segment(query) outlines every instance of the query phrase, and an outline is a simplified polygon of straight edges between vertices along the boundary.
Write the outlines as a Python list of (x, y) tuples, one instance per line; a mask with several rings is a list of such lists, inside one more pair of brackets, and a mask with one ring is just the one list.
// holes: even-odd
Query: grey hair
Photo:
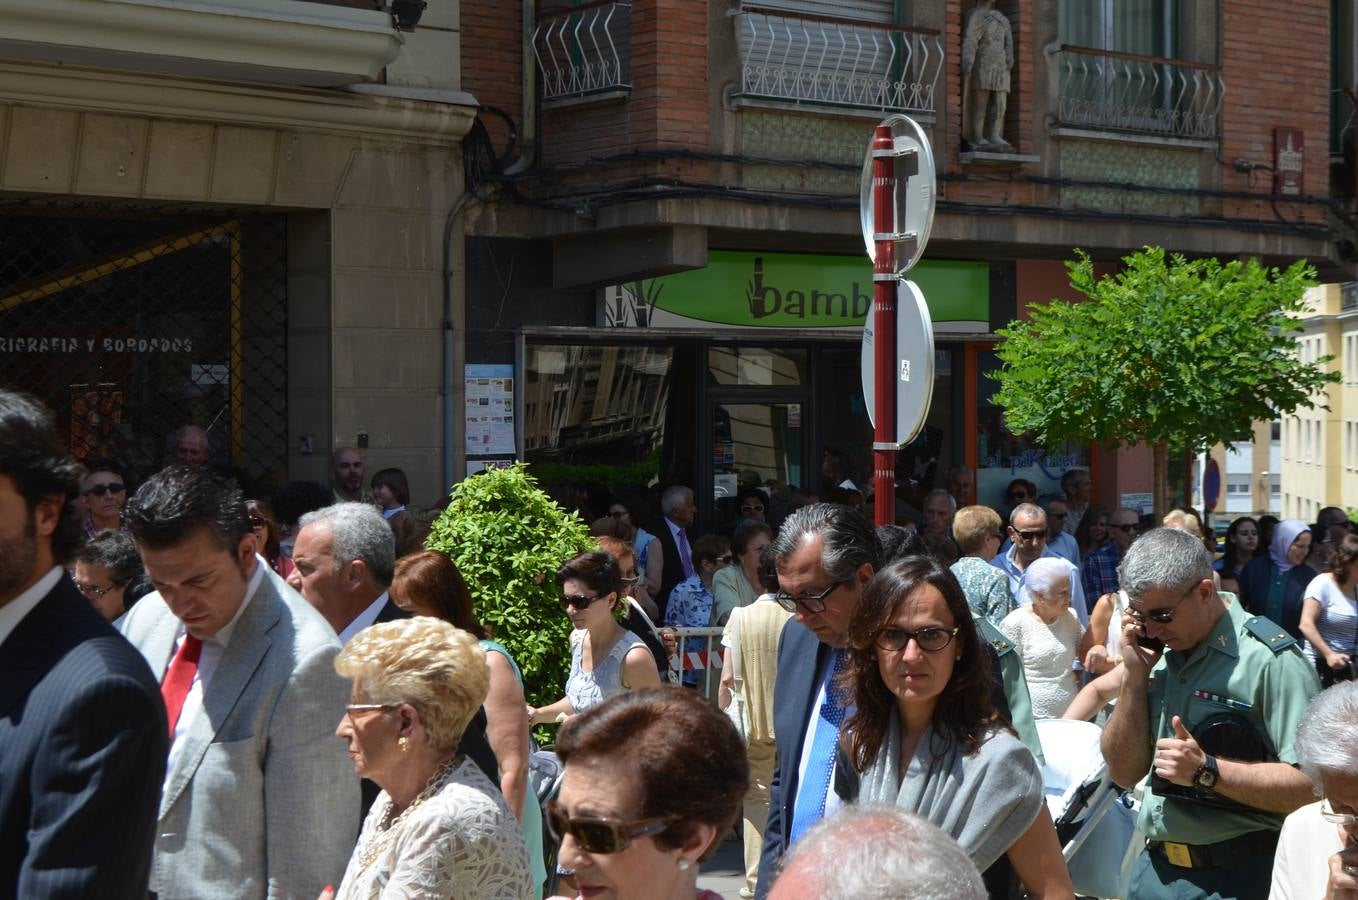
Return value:
[(920, 817), (897, 806), (864, 806), (852, 805), (813, 826), (791, 850), (782, 871), (791, 884), (798, 885), (798, 895), (813, 895), (824, 900), (983, 900), (988, 896), (980, 873), (966, 853), (947, 833)]
[(1328, 773), (1351, 773), (1358, 770), (1358, 681), (1339, 682), (1315, 696), (1308, 707), (1299, 725), (1294, 747), (1299, 766), (1315, 785), (1318, 795), (1322, 790), (1321, 775)]
[(1175, 593), (1185, 592), (1203, 580), (1212, 578), (1212, 559), (1201, 539), (1180, 530), (1160, 527), (1150, 530), (1140, 537), (1131, 546), (1118, 569), (1120, 587), (1132, 598), (1144, 597), (1150, 590), (1163, 589)]
[(866, 517), (850, 507), (841, 504), (820, 503), (798, 508), (785, 519), (770, 547), (779, 568), (802, 546), (818, 537), (822, 539), (821, 567), (829, 577), (838, 582), (851, 582), (862, 563), (870, 563), (876, 571), (880, 567), (881, 549), (877, 534)]
[(950, 504), (952, 512), (956, 512), (957, 508), (957, 500), (945, 489), (939, 487), (928, 492), (923, 500), (926, 504), (931, 497), (939, 496), (946, 497)]
[(680, 485), (673, 485), (664, 491), (661, 501), (661, 509), (663, 514), (668, 517), (671, 513), (684, 506), (686, 502), (695, 497), (694, 492), (691, 488)]
[(111, 580), (115, 583), (125, 582), (143, 573), (143, 564), (136, 546), (131, 536), (125, 532), (110, 530), (102, 530), (89, 539), (75, 557), (77, 561), (92, 566), (106, 567), (110, 570)]
[(1063, 581), (1070, 581), (1069, 569), (1064, 560), (1053, 557), (1042, 557), (1032, 562), (1024, 572), (1024, 583), (1030, 592), (1040, 594), (1045, 598), (1050, 597), (1052, 590)]
[(1045, 525), (1046, 519), (1046, 514), (1044, 510), (1036, 504), (1029, 502), (1021, 503), (1012, 510), (1009, 521), (1012, 526), (1019, 516), (1030, 517), (1040, 517)]
[(301, 529), (317, 523), (328, 526), (331, 532), (331, 553), (339, 566), (357, 560), (364, 562), (376, 581), (384, 587), (389, 586), (393, 578), (395, 559), (395, 536), (387, 522), (375, 508), (365, 503), (343, 502), (304, 514), (297, 523)]

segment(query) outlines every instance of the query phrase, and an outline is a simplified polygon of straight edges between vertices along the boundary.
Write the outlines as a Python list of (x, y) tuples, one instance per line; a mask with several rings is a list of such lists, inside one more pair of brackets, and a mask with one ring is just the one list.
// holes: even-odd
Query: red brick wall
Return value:
[[(511, 0), (461, 0), (461, 21), (462, 86), (482, 104), (497, 107), (507, 113), (514, 121), (517, 128), (522, 128), (522, 4)], [(499, 153), (506, 147), (507, 127), (500, 116), (482, 115), (482, 119)]]
[[(1232, 0), (1222, 6), (1222, 74), (1226, 85), (1222, 157), (1228, 165), (1223, 169), (1222, 189), (1230, 191), (1272, 192), (1273, 179), (1270, 171), (1255, 171), (1252, 180), (1229, 166), (1237, 157), (1271, 166), (1273, 162), (1273, 129), (1280, 126), (1305, 131), (1304, 194), (1326, 196), (1329, 189), (1328, 155), (1329, 83), (1329, 0), (1298, 0), (1283, 5), (1267, 0)], [(1225, 216), (1277, 221), (1269, 202), (1228, 201), (1225, 205)], [(1325, 221), (1324, 207), (1279, 203), (1280, 209), (1289, 220)]]

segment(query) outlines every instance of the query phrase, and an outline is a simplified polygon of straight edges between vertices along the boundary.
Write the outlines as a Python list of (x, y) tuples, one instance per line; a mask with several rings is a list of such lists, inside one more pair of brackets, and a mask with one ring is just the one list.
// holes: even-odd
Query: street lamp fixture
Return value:
[(391, 4), (387, 11), (393, 16), (397, 30), (409, 32), (414, 31), (427, 5), (426, 0), (391, 0)]

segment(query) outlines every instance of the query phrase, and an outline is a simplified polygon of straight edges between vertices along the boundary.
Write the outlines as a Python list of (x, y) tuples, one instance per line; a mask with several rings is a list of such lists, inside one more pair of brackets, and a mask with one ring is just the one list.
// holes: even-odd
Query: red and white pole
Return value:
[[(895, 524), (896, 426), (896, 309), (897, 285), (894, 242), (878, 238), (874, 242), (874, 352), (875, 386), (874, 475), (873, 481), (875, 525)], [(895, 147), (890, 125), (880, 124), (876, 127), (873, 143), (872, 183), (873, 225), (876, 236), (890, 235), (897, 230), (894, 212), (895, 178), (893, 157), (876, 151), (891, 151)]]

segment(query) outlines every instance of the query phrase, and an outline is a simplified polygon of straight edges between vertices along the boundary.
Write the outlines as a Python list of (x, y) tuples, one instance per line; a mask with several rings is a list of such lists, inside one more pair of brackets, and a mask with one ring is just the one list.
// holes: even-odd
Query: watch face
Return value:
[(1208, 788), (1213, 788), (1217, 781), (1217, 773), (1211, 769), (1205, 769), (1198, 774), (1196, 781), (1200, 786)]

